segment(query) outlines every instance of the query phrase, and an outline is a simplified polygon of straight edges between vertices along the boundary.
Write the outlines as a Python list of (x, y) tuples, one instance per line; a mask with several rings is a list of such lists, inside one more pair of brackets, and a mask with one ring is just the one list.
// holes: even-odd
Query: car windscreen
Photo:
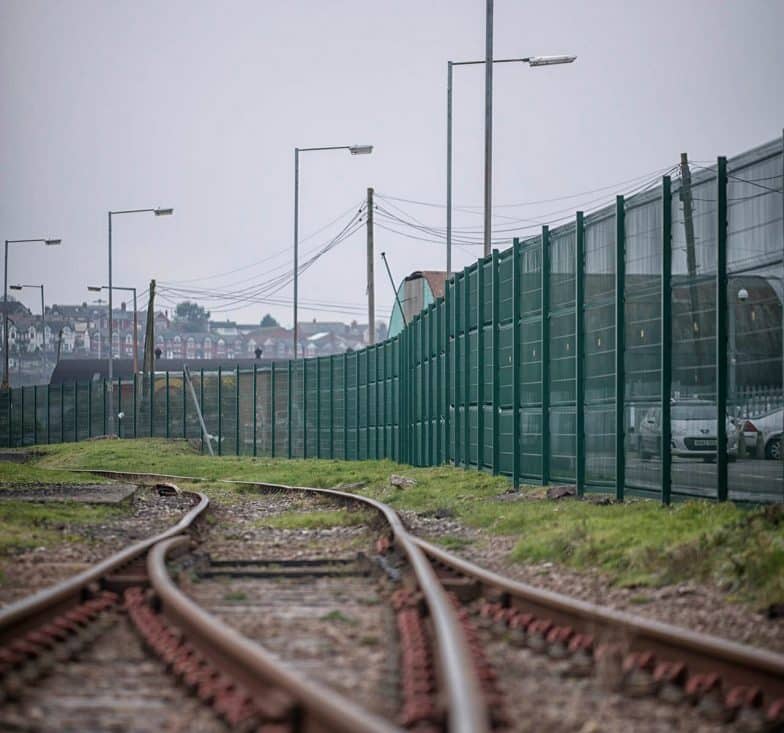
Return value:
[(717, 415), (716, 407), (709, 404), (703, 405), (673, 405), (671, 409), (671, 419), (676, 420), (715, 420)]

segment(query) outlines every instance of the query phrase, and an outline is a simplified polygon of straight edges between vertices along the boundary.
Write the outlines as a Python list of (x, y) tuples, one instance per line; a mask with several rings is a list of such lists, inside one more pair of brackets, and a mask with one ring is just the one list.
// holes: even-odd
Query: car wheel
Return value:
[(765, 447), (765, 456), (767, 459), (780, 460), (781, 456), (781, 435), (772, 438), (768, 441)]

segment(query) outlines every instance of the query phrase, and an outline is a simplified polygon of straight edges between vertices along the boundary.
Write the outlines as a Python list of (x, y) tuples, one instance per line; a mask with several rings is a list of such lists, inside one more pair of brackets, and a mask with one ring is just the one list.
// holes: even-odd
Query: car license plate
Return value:
[(693, 444), (695, 448), (715, 448), (715, 440), (707, 439), (694, 439)]

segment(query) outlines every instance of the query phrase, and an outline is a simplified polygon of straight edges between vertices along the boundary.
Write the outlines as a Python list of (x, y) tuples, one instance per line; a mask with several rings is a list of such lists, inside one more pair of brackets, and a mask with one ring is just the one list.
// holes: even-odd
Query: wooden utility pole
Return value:
[(683, 205), (684, 222), (686, 243), (687, 259), (687, 271), (690, 278), (694, 278), (696, 274), (696, 262), (695, 237), (693, 219), (693, 212), (690, 169), (689, 166), (687, 153), (681, 153), (680, 164), (680, 170), (682, 183), (679, 194), (679, 197)]
[(145, 336), (145, 341), (143, 357), (143, 371), (148, 375), (154, 371), (154, 349), (155, 345), (154, 334), (154, 305), (156, 281), (153, 279), (150, 283)]
[(683, 216), (687, 261), (687, 266), (692, 336), (694, 340), (697, 363), (695, 373), (695, 386), (701, 379), (699, 368), (704, 363), (703, 334), (696, 330), (699, 326), (699, 295), (696, 280), (697, 269), (695, 233), (693, 215), (693, 205), (691, 176), (687, 153), (681, 153), (680, 162), (681, 184), (679, 196), (683, 209)]
[(367, 285), (368, 307), (368, 341), (369, 345), (375, 344), (375, 312), (374, 289), (374, 259), (373, 255), (374, 245), (373, 202), (374, 189), (370, 186), (367, 190)]

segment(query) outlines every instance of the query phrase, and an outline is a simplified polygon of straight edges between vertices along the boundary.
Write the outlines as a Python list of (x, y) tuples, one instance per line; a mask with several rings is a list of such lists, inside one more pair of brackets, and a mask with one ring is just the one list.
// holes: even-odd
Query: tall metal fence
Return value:
[[(782, 194), (782, 143), (779, 139), (733, 159), (699, 167), (688, 182), (664, 177), (658, 187), (617, 200), (614, 205), (528, 238), (467, 267), (447, 283), (445, 296), (417, 315), (397, 337), (358, 352), (278, 364), (260, 370), (193, 374), (195, 389), (217, 454), (356, 459), (388, 457), (415, 465), (453, 464), (510, 476), (514, 483), (575, 483), (580, 494), (594, 491), (655, 496), (666, 502), (685, 496), (762, 501), (784, 500), (784, 468), (781, 445), (784, 422), (783, 358), (784, 246), (784, 198)], [(10, 446), (79, 440), (107, 432), (107, 415), (116, 414), (119, 435), (201, 438), (198, 420), (181, 372), (128, 381), (17, 389), (0, 396), (0, 440)]]

